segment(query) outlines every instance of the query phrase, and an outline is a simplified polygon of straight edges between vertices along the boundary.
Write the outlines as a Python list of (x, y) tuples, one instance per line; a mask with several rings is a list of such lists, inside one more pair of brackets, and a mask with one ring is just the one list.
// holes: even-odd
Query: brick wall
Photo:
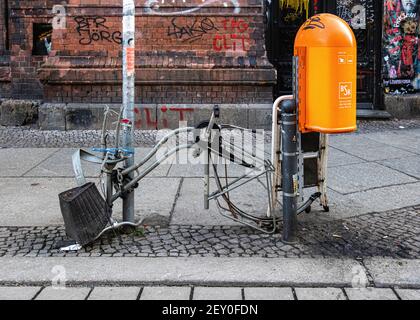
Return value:
[(34, 0), (30, 1), (16, 0), (9, 0), (9, 8), (10, 12), (9, 23), (10, 62), (11, 74), (11, 94), (13, 98), (20, 99), (37, 99), (41, 100), (43, 97), (43, 87), (39, 80), (38, 71), (47, 58), (42, 56), (32, 56), (33, 38), (33, 23), (48, 23), (52, 16), (48, 9), (52, 7), (53, 3), (57, 3), (60, 1), (52, 1)]
[[(229, 1), (197, 0), (164, 0), (137, 0), (136, 7), (136, 103), (272, 103), (272, 86), (275, 81), (275, 71), (266, 58), (263, 17), (263, 2), (259, 0), (233, 0)], [(12, 83), (11, 90), (14, 98), (42, 99), (46, 102), (61, 103), (121, 103), (121, 62), (122, 0), (15, 0), (9, 0), (10, 16), (10, 58)], [(58, 4), (65, 4), (65, 23), (54, 29), (52, 36), (52, 51), (48, 57), (32, 55), (33, 23), (49, 23), (55, 17), (51, 9)]]
[(6, 11), (5, 1), (3, 0), (1, 1), (0, 2), (0, 50), (1, 56), (4, 52), (6, 43), (6, 34), (5, 15), (5, 9)]
[(1, 0), (0, 3), (0, 99), (10, 97), (10, 58), (8, 52), (6, 52), (6, 43), (7, 39), (6, 34), (6, 23), (5, 19), (6, 13), (6, 4), (5, 0)]

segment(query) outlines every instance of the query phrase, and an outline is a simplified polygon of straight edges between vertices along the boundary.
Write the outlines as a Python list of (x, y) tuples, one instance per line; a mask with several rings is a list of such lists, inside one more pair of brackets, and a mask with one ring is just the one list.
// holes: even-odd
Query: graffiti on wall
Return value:
[(374, 20), (374, 14), (373, 1), (363, 0), (337, 0), (337, 5), (336, 7), (337, 11), (337, 15), (347, 22), (354, 30), (362, 29), (365, 30), (368, 23), (372, 23)]
[(384, 83), (386, 92), (404, 93), (419, 90), (420, 86), (419, 73), (419, 52), (418, 48), (419, 40), (419, 0), (386, 0), (384, 3), (384, 32), (383, 47)]
[(133, 108), (136, 116), (135, 125), (135, 129), (152, 129), (163, 128), (165, 129), (171, 127), (168, 118), (178, 119), (176, 121), (185, 121), (188, 119), (188, 115), (194, 112), (193, 108), (184, 107), (180, 107), (163, 105), (157, 110), (160, 114), (159, 119), (153, 116), (155, 110), (154, 108), (146, 107), (141, 109), (137, 107)]
[[(279, 0), (279, 6), (281, 10), (284, 10), (288, 8), (295, 10), (295, 14), (293, 16), (290, 12), (288, 15), (289, 15), (289, 19), (293, 19), (293, 17), (298, 17), (303, 14), (304, 11), (306, 14), (306, 18), (308, 18), (309, 12), (309, 5), (310, 1), (308, 0)], [(298, 19), (294, 19), (293, 21), (294, 21)]]
[(121, 31), (111, 31), (107, 25), (106, 27), (106, 18), (98, 16), (92, 17), (77, 16), (73, 18), (76, 23), (76, 30), (80, 37), (79, 44), (84, 45), (89, 45), (95, 42), (102, 41), (106, 41), (118, 44), (122, 44), (122, 36)]
[(230, 18), (222, 21), (223, 28), (224, 32), (223, 34), (218, 34), (214, 35), (213, 40), (213, 49), (219, 52), (223, 50), (226, 51), (247, 51), (247, 45), (250, 37), (249, 34), (249, 23), (242, 19)]
[[(200, 11), (202, 8), (210, 6), (210, 5), (219, 3), (225, 7), (229, 7), (233, 8), (233, 13), (237, 14), (241, 12), (239, 1), (237, 0), (202, 0), (202, 3), (193, 7), (190, 7), (187, 9), (176, 11), (168, 11), (166, 12), (161, 10), (162, 8), (159, 4), (165, 4), (165, 0), (146, 0), (145, 7), (144, 11), (149, 14), (160, 15), (166, 15), (170, 16), (177, 15), (182, 15)], [(175, 0), (167, 1), (171, 5), (176, 8), (180, 8), (175, 4)], [(185, 0), (182, 1), (183, 6), (185, 4)], [(181, 2), (181, 0), (176, 0), (177, 1)]]
[(218, 30), (213, 20), (207, 17), (199, 19), (195, 18), (193, 21), (180, 23), (177, 21), (178, 17), (174, 17), (171, 21), (171, 25), (167, 28), (167, 35), (183, 41), (193, 42), (202, 38), (206, 34), (214, 30)]
[(66, 29), (66, 23), (67, 19), (66, 14), (66, 9), (64, 5), (54, 5), (51, 12), (54, 16), (52, 20), (51, 19), (52, 28), (55, 29)]
[(226, 51), (236, 52), (237, 51), (246, 51), (248, 47), (248, 42), (250, 37), (249, 32), (249, 23), (244, 19), (229, 18), (219, 21), (219, 27), (216, 26), (216, 21), (212, 18), (207, 17), (199, 18), (191, 18), (191, 20), (180, 19), (179, 17), (173, 17), (167, 29), (167, 35), (183, 42), (193, 42), (197, 40), (202, 39), (204, 35), (211, 34), (212, 44), (213, 50), (217, 52)]

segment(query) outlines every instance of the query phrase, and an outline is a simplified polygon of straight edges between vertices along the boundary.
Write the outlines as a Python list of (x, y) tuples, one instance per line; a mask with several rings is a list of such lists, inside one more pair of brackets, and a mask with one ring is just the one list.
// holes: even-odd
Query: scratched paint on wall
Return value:
[(364, 31), (367, 27), (367, 24), (372, 23), (374, 19), (374, 8), (373, 1), (363, 0), (337, 0), (337, 5), (336, 7), (337, 11), (337, 15), (347, 22), (351, 26), (353, 30), (363, 29)]

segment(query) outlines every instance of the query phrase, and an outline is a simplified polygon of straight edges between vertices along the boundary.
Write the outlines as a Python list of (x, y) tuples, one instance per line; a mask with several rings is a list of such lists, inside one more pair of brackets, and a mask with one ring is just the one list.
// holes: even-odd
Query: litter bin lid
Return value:
[(319, 14), (311, 17), (302, 25), (297, 34), (295, 41), (295, 47), (356, 47), (356, 40), (353, 32), (349, 25), (343, 20), (337, 16), (330, 14)]

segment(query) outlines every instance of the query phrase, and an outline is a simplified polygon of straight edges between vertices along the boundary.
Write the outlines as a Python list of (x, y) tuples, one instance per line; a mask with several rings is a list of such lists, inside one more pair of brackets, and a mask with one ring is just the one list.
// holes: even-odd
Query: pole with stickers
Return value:
[[(303, 24), (298, 32), (295, 40), (294, 57), (294, 96), (288, 99), (283, 99), (273, 108), (280, 113), (278, 124), (273, 124), (273, 138), (281, 139), (278, 153), (282, 155), (275, 166), (277, 172), (276, 176), (282, 176), (283, 200), (283, 240), (287, 242), (295, 242), (297, 233), (297, 216), (299, 209), (306, 206), (299, 204), (304, 201), (303, 188), (317, 186), (322, 205), (325, 211), (329, 211), (326, 190), (328, 139), (328, 134), (338, 134), (354, 132), (357, 128), (356, 117), (357, 46), (355, 36), (349, 25), (343, 20), (333, 14), (320, 14), (312, 17)], [(310, 207), (306, 207), (306, 212), (310, 211)]]

